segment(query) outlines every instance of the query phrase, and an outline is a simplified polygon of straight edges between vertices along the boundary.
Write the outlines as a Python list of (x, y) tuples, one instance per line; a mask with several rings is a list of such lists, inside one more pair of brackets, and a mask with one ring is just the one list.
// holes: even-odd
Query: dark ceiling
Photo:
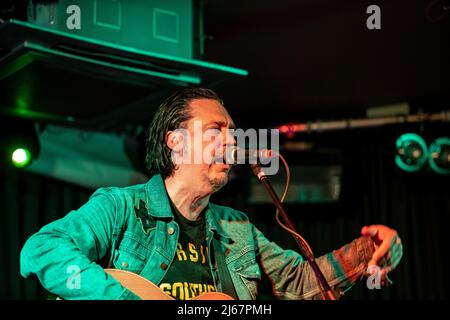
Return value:
[[(379, 1), (353, 0), (343, 1), (321, 0), (296, 0), (222, 1), (206, 0), (204, 11), (204, 27), (207, 37), (203, 60), (242, 68), (249, 71), (249, 77), (235, 77), (219, 83), (215, 87), (237, 124), (242, 127), (260, 127), (276, 125), (297, 120), (301, 121), (335, 119), (364, 116), (366, 108), (405, 102), (409, 103), (413, 110), (438, 111), (450, 108), (450, 10), (444, 11), (443, 5), (450, 7), (450, 0), (413, 0)], [(125, 103), (109, 92), (118, 92), (115, 86), (105, 86), (107, 94), (126, 111), (126, 117), (112, 114), (114, 122), (110, 127), (134, 126), (141, 122), (146, 124), (160, 101), (149, 103), (132, 90)], [(55, 86), (49, 86), (43, 81), (39, 82), (52, 90), (48, 95), (42, 91), (43, 98), (42, 107), (34, 98), (30, 105), (48, 109), (51, 102), (61, 105), (55, 94), (66, 100), (62, 87), (72, 89), (72, 84), (77, 79), (67, 76), (54, 76)], [(366, 28), (367, 7), (374, 4), (381, 8), (381, 30), (370, 30)], [(101, 91), (102, 85), (94, 85), (96, 90), (78, 89), (88, 102), (103, 101), (106, 109), (114, 107)], [(16, 3), (14, 18), (25, 20), (28, 0), (0, 0), (1, 8), (8, 8), (7, 4)], [(79, 108), (67, 106), (63, 112), (75, 112), (84, 107), (90, 112), (99, 112), (98, 103), (81, 103), (76, 99), (72, 100)], [(130, 101), (143, 107), (138, 112), (130, 112)], [(89, 81), (84, 85), (93, 87)], [(446, 16), (438, 19), (446, 11)], [(127, 89), (123, 85), (121, 93)], [(92, 98), (95, 93), (97, 100)]]
[[(217, 87), (232, 115), (243, 125), (262, 125), (297, 120), (308, 120), (347, 117), (365, 114), (365, 108), (408, 101), (412, 107), (426, 110), (441, 110), (450, 106), (450, 12), (441, 21), (434, 21), (444, 12), (442, 8), (443, 1), (430, 0), (418, 1), (405, 0), (387, 1), (339, 1), (323, 0), (243, 1), (229, 0), (225, 1), (208, 1), (205, 8), (205, 32), (211, 39), (206, 42), (205, 60), (246, 68), (250, 73), (249, 78), (227, 82)], [(376, 3), (381, 9), (381, 30), (368, 30), (366, 26), (366, 7)]]

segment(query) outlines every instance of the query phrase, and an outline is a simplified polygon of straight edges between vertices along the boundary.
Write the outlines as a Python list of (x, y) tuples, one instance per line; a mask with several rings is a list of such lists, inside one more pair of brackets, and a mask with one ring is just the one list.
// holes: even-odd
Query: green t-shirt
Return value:
[(185, 218), (171, 202), (175, 220), (180, 228), (180, 232), (177, 247), (176, 255), (165, 276), (158, 287), (166, 293), (176, 299), (183, 300), (187, 300), (204, 293), (216, 291), (209, 266), (209, 260), (208, 249), (206, 241), (205, 222), (204, 214), (198, 221), (191, 221)]

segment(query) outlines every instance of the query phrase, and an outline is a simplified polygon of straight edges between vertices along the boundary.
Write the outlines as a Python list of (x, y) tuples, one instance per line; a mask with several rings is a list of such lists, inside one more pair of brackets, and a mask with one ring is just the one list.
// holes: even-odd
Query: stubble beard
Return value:
[(210, 179), (210, 183), (214, 193), (218, 191), (227, 184), (228, 180), (228, 175), (225, 176), (225, 177), (221, 179), (217, 178)]
[(225, 176), (221, 178), (215, 177), (211, 178), (207, 176), (204, 177), (207, 183), (210, 187), (212, 189), (212, 193), (214, 193), (218, 191), (227, 184), (229, 178), (228, 174), (230, 173), (225, 173)]

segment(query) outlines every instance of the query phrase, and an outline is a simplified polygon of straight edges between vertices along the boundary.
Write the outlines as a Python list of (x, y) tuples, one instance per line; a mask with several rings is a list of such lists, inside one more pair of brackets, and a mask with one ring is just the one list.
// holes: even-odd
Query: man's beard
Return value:
[(224, 186), (225, 186), (228, 181), (228, 175), (224, 176), (226, 177), (219, 179), (221, 178), (214, 178), (209, 180), (211, 186), (213, 190), (213, 192), (217, 192), (218, 191)]
[(218, 191), (224, 186), (227, 184), (229, 177), (229, 172), (224, 173), (220, 178), (216, 176), (212, 177), (209, 176), (209, 174), (205, 174), (202, 179), (204, 183), (208, 185), (211, 189), (211, 193), (214, 193)]

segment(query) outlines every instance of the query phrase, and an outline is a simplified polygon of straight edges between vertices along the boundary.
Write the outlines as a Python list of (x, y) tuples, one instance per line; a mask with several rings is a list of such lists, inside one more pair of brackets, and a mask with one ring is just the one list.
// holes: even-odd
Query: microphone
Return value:
[(234, 146), (226, 148), (224, 156), (225, 163), (230, 164), (246, 164), (244, 163), (255, 164), (261, 160), (268, 160), (274, 156), (270, 149), (244, 149)]

